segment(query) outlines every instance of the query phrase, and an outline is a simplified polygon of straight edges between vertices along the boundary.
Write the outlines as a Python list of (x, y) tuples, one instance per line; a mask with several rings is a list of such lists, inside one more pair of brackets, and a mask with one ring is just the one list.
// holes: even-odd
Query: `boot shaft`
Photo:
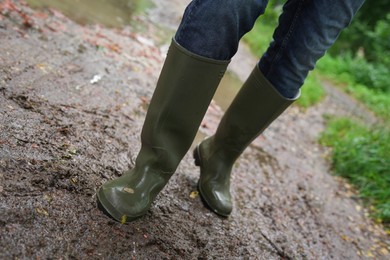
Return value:
[(144, 165), (158, 169), (164, 172), (168, 172), (173, 173), (192, 143), (202, 119), (221, 79), (226, 70), (229, 61), (220, 61), (207, 58), (194, 54), (186, 50), (173, 40), (171, 45), (148, 110), (141, 135), (142, 147), (137, 160), (137, 164)]
[(255, 138), (259, 136), (262, 132), (300, 96), (300, 91), (293, 99), (289, 99), (282, 96), (263, 75), (257, 66), (256, 66), (236, 96), (224, 115), (217, 129), (216, 133), (213, 137), (213, 141), (215, 149), (219, 149), (227, 152), (224, 156), (234, 161)]

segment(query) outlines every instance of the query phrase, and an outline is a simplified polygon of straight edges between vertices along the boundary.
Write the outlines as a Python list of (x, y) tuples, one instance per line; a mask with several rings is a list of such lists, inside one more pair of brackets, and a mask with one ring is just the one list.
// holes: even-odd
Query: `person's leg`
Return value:
[(283, 8), (283, 12), (279, 19), (279, 25), (275, 31), (273, 37), (273, 41), (265, 53), (260, 60), (259, 65), (260, 70), (267, 79), (286, 97), (290, 98), (295, 96), (307, 76), (308, 72), (314, 68), (316, 63), (334, 43), (342, 30), (349, 25), (355, 14), (364, 2), (364, 0), (317, 0), (313, 1), (301, 0), (288, 0)]
[(332, 0), (318, 0), (314, 1), (298, 0), (289, 0), (285, 5), (279, 21), (279, 25), (274, 34), (274, 40), (237, 95), (223, 117), (214, 136), (203, 141), (194, 151), (195, 163), (201, 167), (201, 174), (198, 186), (202, 198), (213, 211), (223, 216), (229, 215), (232, 209), (230, 190), (230, 175), (233, 164), (246, 147), (272, 123), (293, 101), (299, 97), (300, 89), (309, 71), (314, 68), (316, 62), (334, 42), (342, 29), (346, 27), (364, 0), (350, 0), (346, 1)]
[[(236, 50), (238, 43), (239, 37), (232, 42), (231, 35), (240, 35), (251, 28), (257, 15), (252, 15), (249, 22), (248, 14), (249, 3), (257, 3), (258, 1), (213, 0), (195, 0), (189, 6), (176, 36), (172, 43), (162, 70), (147, 113), (141, 136), (141, 149), (137, 157), (135, 168), (116, 179), (106, 183), (98, 190), (97, 197), (101, 208), (109, 215), (118, 221), (125, 222), (130, 221), (145, 214), (156, 196), (166, 184), (190, 146), (206, 110), (225, 71), (230, 58)], [(194, 34), (198, 37), (197, 44), (191, 44), (191, 38)], [(224, 20), (229, 21), (228, 25), (223, 25)], [(228, 44), (229, 48), (223, 47)], [(248, 4), (244, 6), (244, 2)]]
[(265, 12), (268, 0), (193, 0), (188, 6), (185, 11), (183, 19), (175, 36), (176, 41), (182, 46), (188, 50), (199, 55), (210, 58), (220, 60), (230, 60), (237, 51), (239, 42), (243, 35), (252, 29), (257, 18)]
[(99, 190), (97, 194), (99, 205), (105, 212), (116, 220), (122, 222), (129, 222), (145, 214), (148, 210), (152, 202), (168, 181), (176, 169), (182, 158), (188, 150), (223, 74), (229, 61), (219, 61), (199, 56), (189, 52), (173, 41), (170, 48), (147, 112), (141, 135), (141, 149), (136, 159), (135, 166), (131, 171), (127, 172), (117, 179), (105, 183)]

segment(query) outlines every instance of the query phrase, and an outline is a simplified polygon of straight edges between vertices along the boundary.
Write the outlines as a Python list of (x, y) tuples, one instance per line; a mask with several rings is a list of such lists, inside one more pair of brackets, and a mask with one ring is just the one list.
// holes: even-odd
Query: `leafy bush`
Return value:
[(366, 35), (370, 44), (370, 49), (366, 51), (369, 56), (367, 58), (377, 63), (381, 63), (387, 66), (390, 66), (390, 13), (388, 13), (385, 19), (381, 20), (377, 22), (373, 31), (367, 31), (365, 35)]
[(365, 59), (371, 63), (380, 64), (389, 67), (390, 65), (390, 14), (388, 11), (390, 6), (390, 2), (386, 0), (380, 0), (373, 3), (367, 2), (359, 12), (348, 28), (342, 32), (338, 40), (330, 50), (330, 53), (335, 56), (347, 53), (354, 55), (359, 52)]
[(333, 147), (332, 160), (335, 173), (346, 178), (360, 190), (361, 197), (364, 198), (365, 202), (375, 206), (376, 208), (375, 216), (386, 224), (390, 224), (390, 130), (379, 126), (375, 126), (371, 129), (347, 119), (330, 119), (327, 130), (321, 135), (320, 142), (324, 145)]
[(322, 72), (333, 77), (350, 84), (357, 84), (364, 85), (369, 88), (381, 91), (385, 93), (390, 93), (390, 68), (382, 64), (375, 64), (367, 62), (365, 59), (357, 57), (352, 58), (351, 55), (345, 55), (334, 57), (327, 55), (320, 60), (317, 64), (317, 68)]
[[(390, 120), (390, 69), (383, 66), (371, 67), (370, 69), (370, 64), (366, 63), (365, 61), (358, 58), (351, 58), (350, 56), (340, 57), (332, 57), (328, 55), (318, 62), (317, 67), (321, 74), (333, 80), (337, 83), (340, 83), (346, 86), (345, 90), (360, 100), (379, 116), (388, 121)], [(371, 87), (367, 87), (367, 84), (371, 84)], [(371, 74), (366, 71), (370, 70)]]

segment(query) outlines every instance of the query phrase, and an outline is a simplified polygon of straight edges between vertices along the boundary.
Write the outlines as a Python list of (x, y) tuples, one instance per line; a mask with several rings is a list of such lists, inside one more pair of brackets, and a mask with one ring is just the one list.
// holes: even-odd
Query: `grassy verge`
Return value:
[(320, 139), (320, 144), (333, 147), (332, 158), (333, 166), (335, 173), (346, 178), (359, 189), (361, 196), (368, 205), (375, 207), (373, 215), (378, 221), (386, 224), (390, 224), (390, 131), (380, 127), (376, 128), (371, 128), (357, 123), (345, 118), (333, 118), (329, 120), (327, 129), (323, 133)]
[(307, 108), (316, 104), (322, 100), (325, 95), (325, 92), (323, 88), (322, 89), (322, 84), (319, 77), (317, 73), (311, 71), (305, 81), (304, 85), (302, 87), (302, 93), (301, 97), (297, 100), (297, 104), (303, 108)]
[(377, 70), (370, 64), (359, 58), (341, 57), (337, 57), (335, 58), (327, 55), (318, 62), (317, 67), (321, 74), (332, 80), (337, 84), (343, 86), (344, 90), (362, 102), (377, 115), (385, 120), (390, 123), (390, 70), (381, 66), (377, 66)]
[(326, 56), (316, 64), (321, 74), (332, 80), (344, 90), (362, 102), (379, 117), (382, 118), (382, 122), (373, 126), (362, 126), (351, 119), (339, 118), (331, 119), (328, 123), (327, 127), (320, 140), (321, 144), (333, 147), (332, 162), (335, 173), (346, 178), (356, 186), (367, 205), (373, 206), (373, 217), (379, 222), (383, 222), (388, 230), (390, 226), (390, 106), (390, 97), (388, 84), (390, 80), (389, 75), (381, 65), (373, 65), (360, 58)]

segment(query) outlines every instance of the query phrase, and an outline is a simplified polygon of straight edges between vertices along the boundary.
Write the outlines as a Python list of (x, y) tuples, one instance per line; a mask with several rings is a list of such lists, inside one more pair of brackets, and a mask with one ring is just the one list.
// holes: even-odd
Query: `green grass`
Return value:
[(365, 104), (365, 105), (377, 115), (382, 118), (389, 123), (390, 121), (390, 93), (387, 94), (379, 91), (367, 88), (363, 85), (358, 84), (356, 85), (348, 85), (346, 89), (348, 93), (350, 93)]
[(307, 108), (311, 106), (316, 104), (322, 100), (325, 95), (325, 92), (323, 88), (320, 80), (317, 74), (313, 72), (311, 72), (306, 79), (304, 85), (303, 85), (301, 90), (302, 90), (301, 96), (297, 101), (297, 103), (300, 107)]
[(360, 195), (368, 205), (374, 206), (373, 217), (386, 224), (386, 229), (390, 227), (390, 113), (390, 92), (386, 82), (390, 82), (389, 75), (383, 66), (369, 64), (361, 58), (341, 57), (332, 57), (327, 55), (318, 62), (317, 66), (322, 76), (332, 80), (337, 85), (360, 101), (382, 119), (382, 123), (372, 126), (363, 126), (349, 119), (335, 118), (329, 121), (327, 127), (320, 140), (321, 144), (333, 147), (332, 162), (335, 173), (348, 179), (359, 191)]
[(256, 21), (256, 22), (253, 29), (243, 37), (243, 40), (247, 43), (251, 50), (253, 54), (257, 56), (257, 57), (261, 57), (268, 47), (272, 39), (273, 32), (275, 28), (275, 27), (272, 26), (265, 23), (260, 19)]
[(329, 120), (327, 129), (323, 133), (320, 139), (322, 145), (333, 147), (332, 158), (333, 166), (335, 173), (348, 179), (360, 191), (360, 195), (368, 205), (372, 205), (377, 209), (372, 213), (376, 219), (386, 224), (390, 224), (390, 131), (380, 126), (374, 126), (371, 128), (357, 123), (345, 118), (334, 118)]
[(321, 74), (329, 79), (367, 106), (374, 114), (382, 119), (382, 123), (372, 126), (363, 126), (349, 119), (335, 118), (329, 121), (327, 127), (320, 140), (321, 144), (333, 147), (332, 162), (335, 173), (348, 179), (359, 191), (360, 195), (368, 205), (374, 206), (373, 217), (386, 224), (387, 229), (390, 225), (390, 123), (390, 94), (383, 81), (390, 81), (388, 74), (382, 71), (381, 66), (370, 65), (360, 58), (342, 57), (332, 57), (327, 55), (316, 64)]
[[(385, 121), (390, 122), (390, 91), (383, 87), (384, 83), (379, 83), (374, 86), (372, 85), (368, 86), (363, 84), (362, 82), (370, 82), (376, 78), (377, 78), (379, 82), (386, 82), (390, 82), (390, 72), (381, 72), (382, 68), (375, 72), (372, 72), (372, 66), (366, 65), (366, 62), (359, 61), (362, 66), (358, 69), (356, 69), (355, 59), (344, 57), (336, 57), (336, 58), (326, 55), (317, 64), (318, 69), (322, 75), (332, 80), (336, 84), (342, 86), (345, 91), (359, 100), (363, 103), (378, 116), (383, 118)], [(370, 80), (358, 80), (363, 77), (362, 75), (370, 74)]]

